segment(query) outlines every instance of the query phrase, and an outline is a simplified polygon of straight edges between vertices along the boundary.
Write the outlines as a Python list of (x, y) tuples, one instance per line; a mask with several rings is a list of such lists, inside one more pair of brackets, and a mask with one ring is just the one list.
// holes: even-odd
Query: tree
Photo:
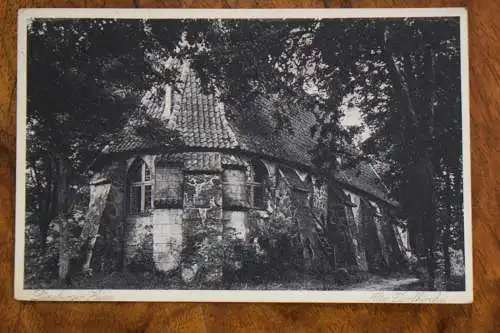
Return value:
[[(138, 116), (137, 107), (144, 92), (155, 84), (162, 86), (166, 83), (174, 82), (177, 72), (165, 66), (164, 60), (173, 55), (184, 29), (184, 21), (164, 21), (161, 26), (154, 22), (135, 20), (53, 20), (37, 19), (30, 23), (28, 31), (28, 64), (27, 116), (28, 142), (27, 162), (28, 166), (27, 207), (33, 222), (40, 226), (42, 240), (46, 239), (49, 223), (57, 218), (61, 225), (61, 236), (65, 237), (67, 229), (64, 225), (80, 192), (81, 185), (87, 183), (88, 169), (99, 153), (114, 135), (121, 130), (131, 117)], [(60, 263), (61, 275), (66, 275), (68, 258), (61, 258), (66, 263)], [(66, 251), (61, 251), (60, 256), (64, 256)]]
[[(345, 93), (352, 84), (348, 77), (348, 73), (337, 68), (333, 70), (324, 62), (322, 52), (314, 43), (319, 27), (319, 21), (303, 20), (227, 20), (214, 22), (205, 30), (187, 31), (188, 48), (192, 50), (194, 45), (203, 45), (191, 54), (192, 66), (196, 69), (206, 90), (216, 90), (223, 100), (232, 104), (240, 112), (249, 112), (246, 106), (261, 93), (275, 95), (280, 100), (292, 104), (299, 104), (315, 113), (318, 123), (311, 131), (311, 135), (318, 138), (318, 144), (315, 150), (315, 161), (318, 167), (328, 172), (336, 169), (336, 162), (339, 155), (347, 158), (351, 156), (344, 143), (349, 143), (356, 132), (356, 128), (346, 129), (341, 126), (339, 120), (343, 115), (339, 108)], [(277, 120), (277, 130), (290, 130), (288, 108), (276, 108), (274, 116)]]
[[(311, 131), (316, 136), (315, 163), (328, 174), (337, 171), (337, 156), (352, 160), (351, 139), (358, 129), (346, 129), (339, 125), (345, 103), (359, 107), (372, 136), (363, 146), (365, 152), (386, 162), (389, 166), (384, 176), (394, 198), (401, 203), (410, 226), (413, 247), (427, 268), (431, 288), (434, 280), (436, 244), (438, 233), (449, 234), (447, 224), (461, 225), (461, 115), (459, 51), (459, 25), (457, 19), (375, 19), (355, 20), (351, 19), (306, 21), (294, 20), (281, 21), (237, 20), (217, 22), (205, 33), (194, 36), (193, 41), (206, 43), (205, 48), (194, 55), (194, 63), (208, 87), (215, 86), (225, 99), (242, 104), (263, 91), (284, 96), (294, 102), (305, 98), (317, 117), (318, 123)], [(278, 122), (285, 128), (288, 115), (277, 111)], [(445, 207), (450, 207), (444, 218), (439, 215)]]
[[(409, 222), (413, 247), (426, 266), (432, 283), (434, 276), (436, 247), (439, 234), (446, 245), (461, 246), (462, 195), (459, 45), (459, 25), (456, 19), (419, 19), (255, 20), (108, 20), (34, 21), (29, 30), (28, 74), (32, 83), (28, 87), (28, 122), (29, 209), (38, 212), (38, 222), (42, 227), (59, 215), (68, 213), (75, 185), (84, 183), (85, 171), (99, 150), (115, 132), (120, 130), (131, 116), (141, 116), (135, 111), (139, 96), (149, 87), (175, 81), (176, 72), (165, 66), (164, 59), (171, 57), (190, 60), (206, 89), (214, 91), (224, 100), (237, 106), (226, 111), (250, 112), (245, 105), (259, 94), (270, 94), (294, 104), (300, 103), (316, 115), (317, 124), (311, 128), (311, 134), (318, 142), (313, 152), (315, 165), (326, 175), (331, 175), (339, 169), (338, 157), (351, 162), (361, 157), (352, 148), (352, 140), (359, 128), (343, 128), (340, 121), (349, 106), (358, 106), (371, 136), (362, 146), (366, 154), (383, 160), (388, 166), (384, 176), (394, 198), (400, 202)], [(279, 130), (289, 130), (290, 108), (277, 108), (275, 115)]]
[[(461, 180), (461, 114), (459, 48), (459, 26), (457, 20), (407, 19), (402, 21), (384, 20), (370, 20), (350, 25), (346, 22), (344, 38), (351, 38), (357, 41), (357, 45), (351, 48), (343, 46), (344, 60), (353, 59), (350, 71), (355, 83), (353, 91), (356, 99), (352, 101), (360, 108), (371, 131), (371, 137), (364, 145), (365, 151), (381, 157), (391, 165), (385, 177), (393, 195), (401, 204), (409, 222), (412, 245), (420, 259), (424, 259), (429, 277), (429, 287), (433, 289), (436, 266), (436, 238), (444, 222), (438, 213), (440, 208), (447, 205), (460, 209), (462, 203), (459, 192)], [(319, 45), (327, 45), (328, 39), (334, 38), (327, 33), (318, 35), (325, 40)], [(327, 47), (322, 52), (331, 55), (341, 50)], [(446, 219), (453, 218), (448, 211)], [(458, 187), (450, 187), (453, 183)]]
[[(436, 266), (436, 249), (438, 233), (444, 230), (445, 243), (449, 242), (448, 227), (450, 220), (457, 217), (454, 212), (448, 211), (444, 216), (439, 214), (444, 207), (461, 210), (462, 201), (460, 197), (461, 171), (461, 116), (459, 38), (458, 22), (454, 20), (423, 20), (419, 19), (389, 24), (379, 28), (378, 35), (382, 39), (380, 53), (387, 78), (382, 84), (390, 90), (374, 92), (371, 85), (361, 90), (364, 98), (369, 99), (370, 93), (376, 96), (384, 96), (382, 101), (388, 108), (383, 112), (375, 112), (371, 109), (364, 108), (367, 123), (373, 127), (373, 135), (364, 147), (376, 148), (380, 152), (388, 153), (392, 163), (386, 177), (393, 193), (404, 208), (409, 221), (413, 247), (420, 258), (425, 258), (429, 280), (429, 286), (433, 289)], [(456, 219), (454, 223), (461, 224), (461, 219)], [(445, 253), (449, 250), (446, 244)], [(449, 255), (446, 260), (449, 264)]]

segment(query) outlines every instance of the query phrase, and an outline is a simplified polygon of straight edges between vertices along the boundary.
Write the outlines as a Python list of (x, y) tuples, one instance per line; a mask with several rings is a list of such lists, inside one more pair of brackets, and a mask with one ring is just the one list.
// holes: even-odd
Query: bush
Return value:
[[(28, 222), (25, 227), (25, 286), (28, 288), (42, 288), (45, 286), (53, 285), (58, 279), (59, 269), (59, 254), (61, 249), (60, 236), (60, 230), (61, 218), (57, 218), (50, 222), (46, 238), (42, 240), (41, 232), (39, 226)], [(84, 216), (81, 210), (75, 210), (72, 215), (67, 218), (68, 236), (68, 243), (65, 249), (69, 254), (71, 262), (75, 262), (75, 258), (81, 263), (81, 252), (82, 242), (80, 235), (84, 221)], [(79, 267), (72, 266), (70, 269), (74, 273)]]
[(52, 222), (49, 226), (49, 231), (45, 243), (42, 239), (41, 232), (38, 225), (30, 224), (26, 224), (25, 229), (25, 260), (24, 264), (25, 274), (24, 281), (26, 289), (27, 288), (42, 286), (50, 284), (52, 281), (58, 277), (58, 265), (59, 243), (59, 232), (55, 225)]
[(155, 267), (153, 256), (153, 234), (149, 231), (138, 245), (134, 256), (129, 264), (129, 270), (132, 272), (153, 272)]

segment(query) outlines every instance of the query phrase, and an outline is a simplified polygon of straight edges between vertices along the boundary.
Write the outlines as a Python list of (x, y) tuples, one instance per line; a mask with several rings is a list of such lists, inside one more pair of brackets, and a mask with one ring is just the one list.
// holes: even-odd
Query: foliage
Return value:
[[(458, 19), (345, 19), (308, 21), (292, 20), (282, 21), (236, 20), (216, 22), (206, 33), (196, 35), (198, 43), (205, 43), (207, 47), (194, 55), (194, 63), (209, 87), (214, 86), (226, 100), (245, 101), (262, 92), (273, 93), (294, 101), (305, 96), (310, 108), (316, 115), (317, 123), (310, 132), (318, 140), (314, 151), (316, 164), (328, 174), (338, 169), (337, 157), (349, 161), (369, 157), (379, 159), (388, 166), (383, 176), (394, 198), (400, 202), (410, 226), (412, 245), (420, 259), (425, 261), (432, 281), (434, 273), (438, 234), (442, 234), (450, 246), (462, 247), (461, 233), (462, 219), (461, 121), (459, 29)], [(371, 137), (361, 147), (368, 156), (353, 155), (352, 140), (360, 128), (345, 129), (340, 124), (340, 119), (350, 107), (358, 107)], [(291, 116), (281, 114), (279, 119)]]
[(155, 118), (148, 114), (144, 114), (139, 121), (134, 124), (134, 129), (136, 134), (140, 137), (144, 138), (150, 142), (167, 146), (171, 145), (177, 147), (182, 145), (182, 141), (178, 131), (168, 128), (166, 121), (156, 118)]
[[(25, 255), (25, 282), (27, 288), (42, 288), (50, 286), (53, 280), (58, 278), (59, 255), (61, 248), (61, 224), (59, 220), (55, 219), (49, 223), (46, 239), (42, 239), (40, 228), (37, 224), (30, 223), (26, 224), (25, 235), (26, 242)], [(71, 215), (66, 222), (69, 236), (64, 250), (68, 255), (72, 264), (81, 259), (82, 254), (81, 249), (83, 245), (80, 236), (84, 221), (84, 214), (83, 207), (80, 206), (74, 209)], [(78, 267), (73, 266), (69, 269), (78, 270)]]
[[(30, 23), (28, 34), (27, 74), (29, 78), (27, 114), (28, 118), (28, 210), (36, 213), (43, 234), (47, 228), (48, 223), (60, 213), (69, 211), (75, 188), (86, 182), (87, 171), (99, 152), (112, 137), (121, 130), (135, 111), (144, 92), (157, 82), (169, 82), (174, 80), (176, 72), (166, 67), (163, 60), (173, 52), (174, 44), (179, 41), (182, 25), (163, 23), (160, 31), (156, 24), (138, 20), (51, 20), (37, 19)], [(154, 34), (160, 34), (163, 47), (159, 47)]]
[(259, 256), (253, 244), (241, 238), (233, 227), (224, 227), (223, 244), (224, 251), (223, 262), (223, 281), (226, 289), (239, 282), (247, 283), (259, 277), (260, 273), (255, 271), (255, 269), (263, 264), (263, 258)]
[[(78, 187), (86, 182), (86, 172), (100, 149), (133, 117), (142, 118), (136, 131), (139, 135), (172, 143), (178, 142), (174, 133), (162, 130), (163, 124), (143, 118), (136, 107), (146, 89), (176, 82), (177, 71), (167, 66), (166, 58), (190, 59), (206, 90), (213, 90), (224, 100), (237, 106), (226, 112), (250, 112), (245, 106), (259, 94), (266, 93), (311, 110), (318, 123), (309, 130), (317, 143), (313, 152), (315, 165), (329, 175), (339, 170), (339, 159), (348, 163), (368, 157), (382, 161), (385, 165), (383, 177), (393, 197), (400, 202), (409, 224), (413, 247), (433, 278), (438, 244), (444, 248), (443, 255), (449, 263), (449, 248), (463, 248), (461, 125), (459, 27), (457, 19), (416, 19), (256, 20), (34, 20), (29, 28), (28, 39), (28, 193), (27, 204), (41, 230), (41, 239), (45, 240), (50, 220), (69, 213)], [(364, 156), (353, 149), (353, 138), (361, 132), (359, 127), (344, 128), (339, 120), (354, 107), (359, 109), (370, 137), (362, 145)], [(207, 263), (208, 256), (224, 256), (223, 250), (206, 241), (195, 245), (201, 249), (199, 263)], [(288, 129), (290, 108), (276, 108), (278, 130)], [(200, 239), (214, 239), (219, 230), (207, 228)], [(281, 230), (269, 230), (270, 234), (280, 235)]]
[[(137, 111), (140, 99), (145, 92), (153, 86), (175, 81), (177, 72), (166, 65), (165, 59), (172, 55), (184, 29), (184, 23), (170, 21), (161, 23), (136, 20), (97, 19), (61, 20), (34, 19), (28, 27), (27, 74), (29, 78), (27, 93), (27, 180), (27, 210), (31, 212), (40, 228), (40, 236), (42, 241), (46, 238), (49, 224), (61, 214), (63, 221), (71, 216), (70, 212), (81, 187), (88, 182), (88, 170), (106, 144), (134, 117), (140, 115)], [(176, 141), (175, 135), (167, 130), (154, 132), (167, 144)], [(152, 128), (157, 129), (160, 125), (146, 119), (138, 127), (139, 135)]]
[[(46, 240), (42, 240), (39, 226), (35, 224), (26, 224), (25, 233), (25, 286), (28, 288), (34, 285), (41, 285), (46, 284), (57, 277), (58, 265), (58, 254), (59, 250), (58, 243), (58, 235), (52, 227), (50, 230), (49, 235)], [(54, 227), (53, 223), (51, 226)]]
[[(428, 273), (431, 282), (434, 278), (438, 234), (451, 227), (449, 220), (453, 220), (454, 229), (463, 225), (462, 212), (461, 127), (461, 93), (458, 20), (406, 20), (402, 22), (390, 22), (380, 26), (374, 25), (378, 40), (374, 55), (360, 64), (367, 67), (370, 75), (378, 70), (384, 73), (374, 79), (369, 77), (367, 84), (358, 86), (358, 103), (372, 132), (364, 147), (366, 152), (383, 157), (389, 167), (383, 178), (394, 196), (401, 203), (409, 223), (413, 247), (420, 259), (425, 258)], [(457, 233), (455, 238), (445, 234), (447, 250), (452, 243), (461, 248), (462, 241)]]
[[(203, 44), (203, 48), (192, 54), (192, 65), (198, 72), (207, 89), (215, 90), (223, 99), (236, 106), (234, 110), (241, 112), (250, 112), (246, 108), (250, 101), (262, 93), (274, 95), (282, 103), (298, 104), (314, 113), (318, 123), (311, 129), (311, 135), (317, 139), (317, 145), (314, 151), (316, 164), (328, 172), (337, 168), (337, 156), (350, 157), (347, 144), (357, 132), (357, 128), (343, 128), (339, 121), (343, 114), (339, 107), (345, 95), (353, 85), (349, 74), (336, 67), (334, 71), (324, 62), (324, 56), (315, 44), (320, 25), (320, 21), (286, 20), (228, 20), (214, 23), (203, 33), (198, 31), (190, 37), (194, 44)], [(275, 114), (278, 130), (287, 130), (291, 115), (287, 107), (277, 108)], [(343, 59), (336, 59), (340, 64)], [(347, 43), (347, 38), (342, 41)]]
[(155, 265), (153, 257), (153, 241), (152, 226), (146, 226), (145, 229), (146, 233), (141, 239), (134, 252), (134, 257), (132, 258), (128, 268), (132, 272), (153, 272), (155, 268)]

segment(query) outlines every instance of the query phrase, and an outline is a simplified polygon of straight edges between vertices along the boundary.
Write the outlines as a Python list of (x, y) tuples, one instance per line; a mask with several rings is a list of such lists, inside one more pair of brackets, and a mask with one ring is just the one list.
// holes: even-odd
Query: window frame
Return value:
[[(154, 200), (153, 196), (154, 192), (154, 179), (153, 174), (151, 168), (147, 164), (142, 158), (137, 158), (131, 165), (127, 174), (127, 189), (128, 193), (127, 198), (127, 211), (129, 215), (139, 215), (146, 212), (150, 211), (152, 209)], [(141, 170), (140, 171), (140, 181), (130, 181), (131, 175), (132, 168), (135, 163), (140, 163)], [(138, 202), (135, 206), (137, 210), (132, 211), (132, 193), (133, 188), (140, 188), (139, 195), (137, 200)], [(146, 190), (149, 185), (150, 189), (149, 200), (149, 205), (146, 205), (147, 201)], [(149, 178), (147, 181), (147, 172), (149, 172)]]
[[(250, 164), (250, 176), (247, 181), (248, 192), (248, 200), (251, 208), (263, 210), (266, 209), (265, 190), (265, 184), (266, 180), (270, 178), (269, 172), (266, 166), (262, 161), (258, 160), (253, 160)], [(259, 203), (257, 206), (255, 197), (256, 188), (259, 188), (259, 193), (260, 191), (263, 197), (259, 199)], [(259, 182), (255, 180), (257, 175), (256, 171), (259, 167), (263, 172), (261, 181)]]

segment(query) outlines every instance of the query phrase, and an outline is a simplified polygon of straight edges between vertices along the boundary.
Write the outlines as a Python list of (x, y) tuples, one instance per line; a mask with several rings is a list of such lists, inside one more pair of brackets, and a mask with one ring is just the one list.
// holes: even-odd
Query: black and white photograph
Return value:
[(15, 292), (18, 299), (33, 300), (367, 302), (466, 303), (472, 301), (470, 174), (466, 10), (449, 8), (422, 10), (29, 10), (19, 12)]

